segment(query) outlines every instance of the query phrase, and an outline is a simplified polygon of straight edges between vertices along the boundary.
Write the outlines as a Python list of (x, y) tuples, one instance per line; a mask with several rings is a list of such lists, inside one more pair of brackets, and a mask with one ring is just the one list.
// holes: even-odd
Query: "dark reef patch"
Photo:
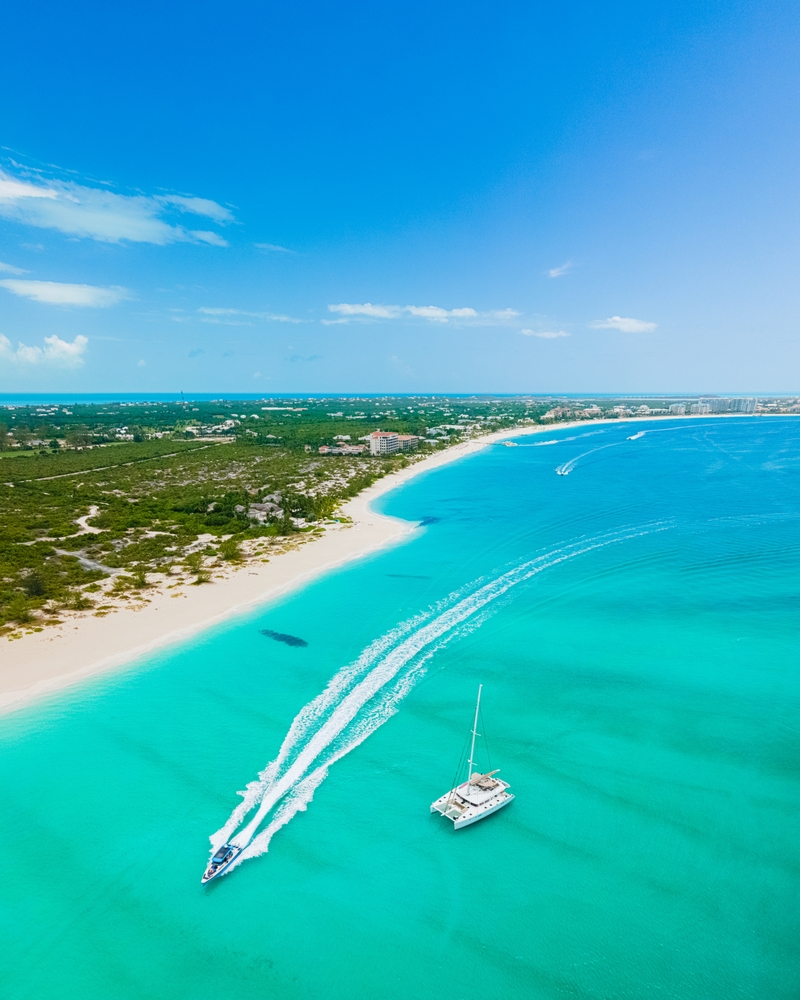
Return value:
[(267, 629), (260, 630), (262, 635), (293, 647), (308, 647), (308, 641), (292, 635), (281, 633)]
[(419, 526), (424, 526), (432, 524), (437, 523), (442, 519), (438, 517), (427, 516), (422, 518), (419, 522)]

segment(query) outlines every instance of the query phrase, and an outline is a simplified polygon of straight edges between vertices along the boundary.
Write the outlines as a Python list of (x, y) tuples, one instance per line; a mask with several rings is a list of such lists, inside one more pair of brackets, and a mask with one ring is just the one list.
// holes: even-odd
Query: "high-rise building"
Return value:
[(370, 434), (370, 455), (377, 455), (393, 453), (401, 449), (399, 435), (395, 432), (383, 432), (377, 431)]
[(718, 398), (709, 398), (700, 401), (710, 405), (712, 413), (755, 413), (757, 400), (754, 398), (724, 398), (720, 397)]
[(669, 413), (672, 415), (685, 415), (686, 411), (686, 403), (674, 403), (669, 406)]

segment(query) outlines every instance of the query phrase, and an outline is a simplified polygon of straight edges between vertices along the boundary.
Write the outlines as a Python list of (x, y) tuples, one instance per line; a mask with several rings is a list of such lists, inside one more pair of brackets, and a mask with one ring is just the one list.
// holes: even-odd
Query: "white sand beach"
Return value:
[[(415, 477), (465, 457), (503, 439), (588, 426), (585, 422), (527, 426), (488, 434), (431, 455), (385, 477), (342, 506), (341, 511), (351, 522), (326, 526), (325, 532), (282, 554), (272, 555), (268, 562), (255, 559), (206, 585), (169, 588), (164, 584), (148, 591), (148, 602), (135, 608), (119, 601), (113, 611), (103, 616), (88, 614), (66, 618), (63, 623), (35, 632), (29, 629), (20, 638), (0, 640), (0, 712), (13, 709), (103, 671), (121, 667), (162, 646), (179, 641), (230, 616), (244, 612), (299, 587), (331, 569), (403, 540), (416, 530), (415, 524), (376, 513), (370, 506), (375, 499)], [(622, 421), (593, 421), (591, 426)]]

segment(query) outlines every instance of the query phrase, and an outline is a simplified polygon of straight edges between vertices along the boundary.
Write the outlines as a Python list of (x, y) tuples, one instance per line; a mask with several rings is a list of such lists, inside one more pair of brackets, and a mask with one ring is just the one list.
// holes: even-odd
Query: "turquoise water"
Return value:
[[(1, 720), (0, 769), (3, 881), (0, 897), (0, 995), (5, 1000), (249, 1000), (253, 998), (649, 998), (795, 1000), (800, 994), (800, 822), (800, 672), (797, 664), (800, 582), (800, 422), (778, 418), (655, 423), (635, 442), (629, 425), (562, 431), (491, 449), (416, 480), (382, 499), (386, 512), (426, 524), (407, 542), (132, 668)], [(448, 788), (469, 727), (478, 683), (483, 683), (488, 750), (517, 797), (502, 813), (457, 834), (427, 809)], [(311, 762), (289, 789), (269, 843), (271, 811), (250, 844), (269, 848), (204, 889), (199, 884), (212, 835), (224, 825), (249, 782), (257, 806), (259, 775), (284, 744), (277, 780), (307, 753)], [(295, 648), (265, 637), (260, 629), (300, 636), (309, 645)], [(341, 686), (303, 714), (337, 674)], [(576, 458), (568, 476), (553, 472)]]

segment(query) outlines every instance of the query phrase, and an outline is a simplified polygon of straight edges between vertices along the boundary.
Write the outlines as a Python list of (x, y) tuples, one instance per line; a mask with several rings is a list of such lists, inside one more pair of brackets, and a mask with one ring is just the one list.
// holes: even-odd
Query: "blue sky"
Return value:
[(0, 83), (0, 391), (415, 392), (800, 392), (799, 7), (789, 2), (328, 4), (324, 3), (145, 3), (32, 3), (5, 10)]

